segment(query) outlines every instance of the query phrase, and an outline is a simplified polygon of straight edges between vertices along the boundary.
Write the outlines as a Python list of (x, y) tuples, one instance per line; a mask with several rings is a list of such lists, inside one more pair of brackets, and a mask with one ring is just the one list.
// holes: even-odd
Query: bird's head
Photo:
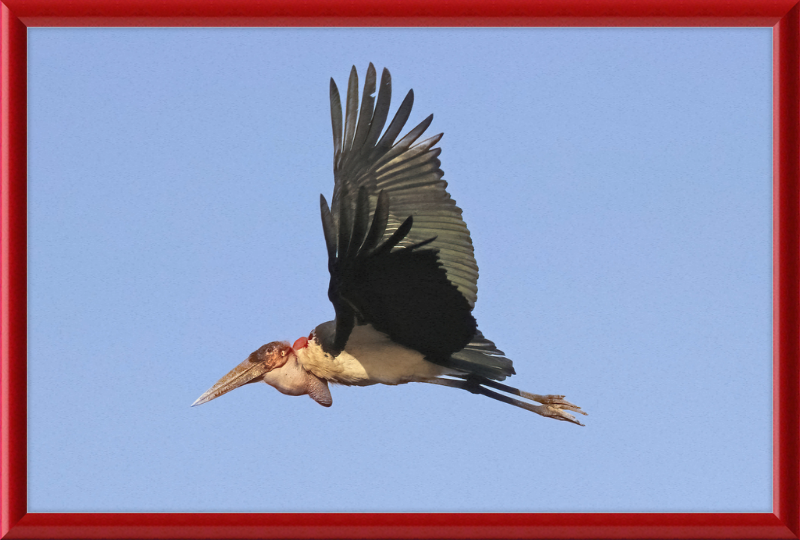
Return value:
[(321, 379), (306, 371), (299, 362), (294, 349), (286, 342), (271, 342), (261, 347), (249, 355), (249, 357), (224, 376), (194, 402), (192, 406), (201, 405), (246, 384), (257, 382), (264, 382), (274, 387), (281, 393), (294, 396), (308, 394), (320, 404), (327, 407), (333, 403), (326, 381)]

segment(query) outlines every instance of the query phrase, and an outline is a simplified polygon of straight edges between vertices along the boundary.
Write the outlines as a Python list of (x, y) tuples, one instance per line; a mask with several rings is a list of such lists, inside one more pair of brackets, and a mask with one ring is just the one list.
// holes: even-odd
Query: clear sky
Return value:
[[(771, 29), (244, 29), (32, 29), (29, 36), (29, 511), (771, 511)], [(557, 422), (467, 392), (429, 385), (332, 387), (334, 405), (327, 410), (306, 397), (285, 397), (267, 385), (250, 385), (197, 408), (190, 403), (264, 342), (296, 339), (333, 316), (317, 197), (332, 194), (332, 147), (328, 94), (331, 75), (343, 90), (352, 64), (364, 75), (369, 61), (393, 73), (393, 111), (410, 87), (417, 97), (408, 128), (435, 112), (430, 134), (443, 132), (441, 161), (450, 193), (464, 211), (481, 273), (475, 314), (483, 332), (513, 359), (518, 374), (506, 382), (535, 393), (562, 393), (589, 412), (583, 427)]]

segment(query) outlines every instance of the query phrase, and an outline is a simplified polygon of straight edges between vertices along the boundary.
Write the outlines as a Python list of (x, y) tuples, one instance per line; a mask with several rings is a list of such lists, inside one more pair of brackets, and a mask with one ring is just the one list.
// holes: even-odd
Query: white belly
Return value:
[(319, 344), (313, 341), (306, 347), (297, 352), (299, 360), (303, 367), (318, 377), (334, 382), (349, 385), (370, 385), (378, 383), (393, 385), (434, 378), (459, 372), (426, 361), (421, 353), (392, 342), (387, 335), (377, 331), (370, 325), (362, 325), (354, 328), (342, 353), (335, 358), (325, 353)]

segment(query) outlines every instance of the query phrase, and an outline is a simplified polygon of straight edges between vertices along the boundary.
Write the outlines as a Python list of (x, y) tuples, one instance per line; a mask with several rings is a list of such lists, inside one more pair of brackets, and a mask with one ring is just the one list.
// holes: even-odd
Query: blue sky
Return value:
[[(29, 29), (29, 511), (771, 511), (771, 29), (55, 29)], [(443, 132), (441, 166), (470, 229), (481, 274), (475, 315), (483, 332), (513, 359), (518, 374), (507, 383), (535, 393), (560, 393), (589, 412), (584, 428), (551, 420), (466, 392), (428, 385), (332, 387), (334, 405), (327, 410), (306, 397), (286, 397), (265, 385), (250, 385), (198, 408), (188, 406), (220, 377), (265, 342), (297, 339), (334, 315), (326, 296), (328, 276), (317, 200), (333, 188), (328, 82), (332, 75), (343, 89), (353, 63), (362, 77), (370, 61), (393, 72), (393, 111), (410, 87), (417, 97), (408, 127), (435, 113), (429, 134)]]

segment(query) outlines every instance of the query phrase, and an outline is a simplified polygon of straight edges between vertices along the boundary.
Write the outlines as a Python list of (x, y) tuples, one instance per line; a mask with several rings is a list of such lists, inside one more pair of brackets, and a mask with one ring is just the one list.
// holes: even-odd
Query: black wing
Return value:
[(369, 64), (359, 116), (358, 107), (358, 82), (355, 66), (351, 71), (348, 88), (346, 115), (343, 119), (338, 89), (331, 79), (331, 109), (333, 130), (335, 183), (331, 212), (323, 196), (321, 206), (331, 277), (329, 296), (336, 310), (335, 353), (341, 352), (355, 323), (369, 323), (397, 342), (421, 352), (432, 361), (498, 379), (514, 373), (511, 361), (477, 330), (471, 311), (477, 298), (478, 270), (469, 233), (458, 208), (448, 194), (438, 158), (441, 149), (432, 147), (442, 138), (440, 134), (419, 143), (413, 144), (431, 123), (432, 115), (395, 143), (411, 111), (413, 90), (406, 96), (386, 131), (381, 135), (387, 119), (391, 96), (391, 76), (384, 68), (376, 103), (376, 76), (374, 66)]
[(334, 147), (334, 190), (331, 206), (334, 223), (338, 225), (343, 206), (354, 211), (358, 189), (365, 186), (369, 196), (371, 209), (375, 207), (378, 192), (386, 191), (391, 203), (384, 241), (411, 215), (414, 219), (414, 227), (399, 245), (404, 246), (435, 238), (430, 247), (439, 249), (439, 259), (449, 278), (473, 308), (477, 298), (478, 269), (469, 232), (462, 218), (462, 211), (449, 196), (438, 157), (442, 149), (433, 147), (442, 138), (439, 134), (415, 144), (431, 123), (432, 114), (395, 143), (409, 116), (413, 105), (413, 90), (409, 91), (386, 130), (381, 134), (387, 121), (391, 98), (391, 76), (388, 70), (383, 70), (376, 101), (376, 73), (371, 63), (367, 71), (359, 117), (358, 96), (358, 79), (355, 67), (351, 70), (347, 93), (346, 114), (343, 119), (338, 89), (331, 78), (330, 94)]

